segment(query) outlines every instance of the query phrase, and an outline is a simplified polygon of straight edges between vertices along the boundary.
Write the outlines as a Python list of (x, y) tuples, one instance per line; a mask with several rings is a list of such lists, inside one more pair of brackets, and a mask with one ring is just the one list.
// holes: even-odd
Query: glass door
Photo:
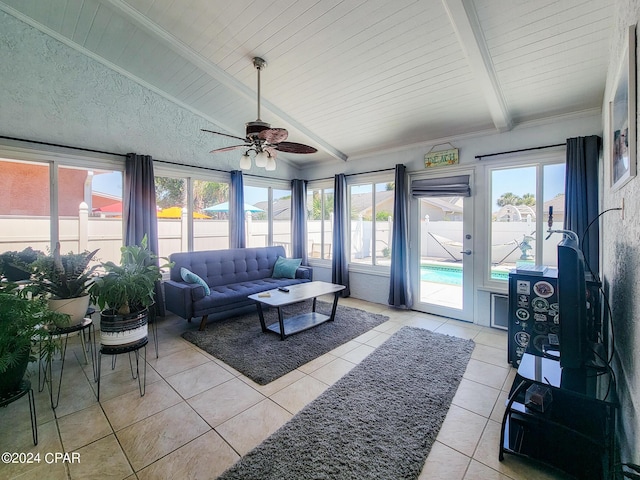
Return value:
[(452, 196), (413, 198), (414, 213), (413, 234), (415, 248), (412, 263), (414, 267), (414, 309), (434, 314), (467, 321), (473, 321), (473, 248), (471, 207), (471, 197)]

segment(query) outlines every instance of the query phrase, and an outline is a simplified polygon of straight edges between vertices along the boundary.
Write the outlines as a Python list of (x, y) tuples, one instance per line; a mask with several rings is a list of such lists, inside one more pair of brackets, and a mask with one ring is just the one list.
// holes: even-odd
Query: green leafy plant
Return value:
[(95, 279), (89, 290), (93, 301), (103, 310), (108, 309), (119, 315), (125, 315), (142, 310), (150, 306), (155, 302), (154, 293), (155, 283), (161, 279), (161, 268), (168, 268), (172, 265), (167, 263), (159, 267), (156, 262), (159, 257), (148, 249), (148, 242), (146, 234), (140, 245), (126, 246), (121, 247), (121, 260), (119, 265), (112, 262), (106, 262), (102, 264), (106, 274)]
[(65, 299), (80, 297), (88, 292), (90, 281), (99, 265), (97, 264), (90, 268), (89, 264), (98, 251), (76, 253), (60, 254), (60, 244), (57, 243), (53, 254), (38, 258), (32, 265), (32, 284), (25, 289), (35, 295), (46, 293), (56, 298)]
[[(46, 300), (41, 298), (34, 298), (30, 299), (18, 294), (15, 284), (7, 283), (0, 286), (0, 375), (6, 372), (8, 368), (16, 366), (27, 357), (31, 361), (36, 360), (35, 344), (41, 339), (48, 337), (46, 326), (53, 324), (64, 324), (68, 319), (67, 315), (57, 313), (49, 310)], [(51, 342), (45, 342), (47, 348), (43, 349), (43, 354), (53, 354)]]
[(0, 254), (0, 276), (5, 276), (10, 277), (12, 273), (18, 270), (18, 273), (24, 273), (24, 278), (28, 278), (31, 270), (31, 264), (45, 255), (42, 251), (35, 250), (31, 247), (28, 247), (21, 251), (8, 251)]

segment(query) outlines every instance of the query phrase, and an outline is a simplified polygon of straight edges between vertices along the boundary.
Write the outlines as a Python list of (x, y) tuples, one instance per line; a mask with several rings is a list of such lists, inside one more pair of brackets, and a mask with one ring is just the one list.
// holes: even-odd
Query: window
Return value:
[[(104, 169), (87, 170), (86, 168), (60, 166), (58, 170), (58, 207), (61, 249), (63, 253), (71, 251), (75, 252), (99, 250), (97, 257), (102, 262), (107, 261), (120, 262), (121, 248), (123, 240), (122, 209), (123, 183), (123, 172)], [(77, 228), (77, 239), (74, 233)], [(84, 211), (83, 201), (86, 206)]]
[(291, 256), (291, 190), (271, 187), (254, 186), (245, 184), (244, 189), (247, 247), (258, 247), (270, 245), (282, 245), (285, 249), (286, 256)]
[(557, 263), (556, 245), (560, 239), (554, 236), (545, 241), (549, 206), (553, 206), (554, 228), (561, 228), (564, 217), (564, 197), (565, 163), (538, 163), (515, 167), (490, 169), (491, 197), (490, 245), (491, 281), (506, 281), (505, 272), (520, 264), (535, 264), (555, 267)]
[[(171, 253), (195, 250), (204, 250), (225, 249), (229, 247), (229, 232), (228, 209), (229, 183), (206, 180), (198, 178), (179, 178), (168, 176), (156, 176), (155, 180), (158, 223), (159, 249), (159, 256), (168, 257)], [(189, 211), (193, 220), (189, 220)]]
[(48, 163), (25, 162), (2, 159), (0, 163), (2, 174), (0, 178), (0, 223), (0, 252), (9, 251), (20, 251), (28, 247), (46, 252), (51, 244), (50, 233), (51, 229), (50, 190), (50, 168)]
[(307, 226), (308, 234), (308, 257), (311, 259), (319, 259), (330, 260), (332, 256), (333, 226), (333, 214), (334, 192), (334, 188), (310, 188), (307, 192), (307, 213), (308, 222)]
[(394, 183), (371, 183), (350, 185), (349, 190), (351, 221), (351, 249), (350, 262), (369, 265), (382, 265), (389, 266), (391, 257), (392, 219), (394, 203)]
[(195, 179), (193, 183), (193, 201), (192, 205), (193, 219), (193, 250), (229, 249), (229, 228), (228, 219), (229, 183), (201, 180)]
[(58, 240), (61, 245), (61, 251), (65, 253), (99, 249), (97, 257), (101, 261), (119, 261), (123, 235), (122, 224), (122, 172), (98, 167), (92, 169), (76, 165), (80, 163), (97, 165), (102, 162), (70, 158), (60, 161), (27, 161), (4, 159), (0, 160), (3, 175), (0, 179), (0, 189), (3, 193), (0, 200), (0, 251), (14, 250), (19, 251), (27, 247), (49, 253)]
[(285, 249), (286, 256), (290, 258), (292, 253), (291, 240), (291, 190), (275, 189), (272, 189), (273, 200), (271, 203), (273, 221), (272, 226), (273, 235), (272, 240), (272, 245), (282, 245)]

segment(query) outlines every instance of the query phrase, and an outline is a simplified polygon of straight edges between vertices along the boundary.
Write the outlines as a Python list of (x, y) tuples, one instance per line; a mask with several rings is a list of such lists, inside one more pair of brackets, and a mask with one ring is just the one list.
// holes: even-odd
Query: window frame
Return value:
[[(22, 142), (12, 141), (5, 144), (0, 144), (0, 159), (46, 164), (49, 168), (49, 197), (50, 209), (49, 213), (50, 223), (49, 239), (50, 243), (50, 250), (53, 251), (56, 243), (60, 241), (60, 218), (58, 206), (59, 198), (58, 171), (59, 166), (65, 167), (78, 168), (86, 170), (103, 170), (120, 171), (124, 177), (125, 166), (122, 156), (103, 153), (85, 152), (78, 154), (77, 150), (61, 147), (52, 147), (48, 149), (38, 149), (22, 147)], [(124, 221), (121, 221), (121, 238), (124, 243)], [(123, 185), (123, 197), (124, 195), (124, 183)]]
[(267, 218), (268, 223), (266, 244), (269, 246), (273, 246), (273, 190), (287, 190), (292, 192), (291, 181), (247, 175), (243, 175), (243, 187), (267, 188), (268, 201)]
[[(317, 181), (309, 182), (307, 186), (307, 192), (318, 190), (321, 194), (321, 212), (320, 227), (321, 249), (320, 258), (316, 258), (308, 257), (308, 261), (311, 266), (316, 265), (329, 268), (331, 268), (333, 251), (332, 250), (330, 258), (325, 258), (325, 222), (324, 218), (325, 206), (326, 190), (331, 190), (335, 196), (335, 186), (333, 182), (324, 180), (326, 181)], [(332, 216), (332, 222), (335, 220)], [(331, 229), (333, 233), (333, 224)], [(307, 212), (309, 206), (307, 204)], [(333, 243), (332, 238), (330, 243)], [(309, 255), (312, 252), (308, 252)]]
[(346, 242), (349, 255), (348, 262), (349, 270), (358, 273), (374, 274), (384, 276), (390, 276), (390, 265), (381, 265), (376, 262), (375, 248), (377, 240), (376, 235), (376, 184), (395, 183), (395, 177), (394, 170), (387, 170), (382, 172), (363, 174), (347, 176), (347, 187), (349, 192), (347, 204), (350, 213), (351, 209), (351, 187), (355, 185), (365, 185), (370, 184), (372, 188), (372, 240), (373, 250), (372, 261), (370, 264), (351, 262), (351, 239), (352, 235), (351, 228), (352, 223), (350, 219), (348, 237)]
[[(494, 171), (532, 167), (536, 168), (536, 199), (544, 197), (544, 167), (552, 165), (566, 164), (566, 151), (563, 147), (559, 149), (533, 153), (527, 152), (516, 154), (497, 160), (483, 160), (484, 174), (486, 192), (482, 215), (485, 220), (483, 237), (485, 242), (484, 259), (482, 266), (482, 282), (483, 288), (493, 291), (507, 291), (509, 282), (491, 279), (492, 211), (493, 207), (492, 202), (492, 175)], [(545, 238), (546, 228), (544, 217), (544, 200), (536, 203), (536, 218), (535, 222), (536, 238)], [(536, 258), (542, 258), (543, 252), (543, 242), (536, 242)]]

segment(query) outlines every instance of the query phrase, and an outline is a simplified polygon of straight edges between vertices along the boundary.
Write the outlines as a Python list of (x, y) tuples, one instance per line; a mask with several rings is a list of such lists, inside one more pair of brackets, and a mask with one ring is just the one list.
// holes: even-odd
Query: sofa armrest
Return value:
[(313, 279), (313, 270), (311, 267), (307, 266), (299, 266), (296, 271), (295, 278), (300, 279), (307, 279), (310, 281), (314, 280)]
[(171, 280), (164, 281), (165, 301), (165, 305), (168, 310), (185, 319), (190, 319), (193, 315), (193, 301), (204, 297), (204, 288), (196, 284), (188, 284), (184, 282), (178, 282)]

